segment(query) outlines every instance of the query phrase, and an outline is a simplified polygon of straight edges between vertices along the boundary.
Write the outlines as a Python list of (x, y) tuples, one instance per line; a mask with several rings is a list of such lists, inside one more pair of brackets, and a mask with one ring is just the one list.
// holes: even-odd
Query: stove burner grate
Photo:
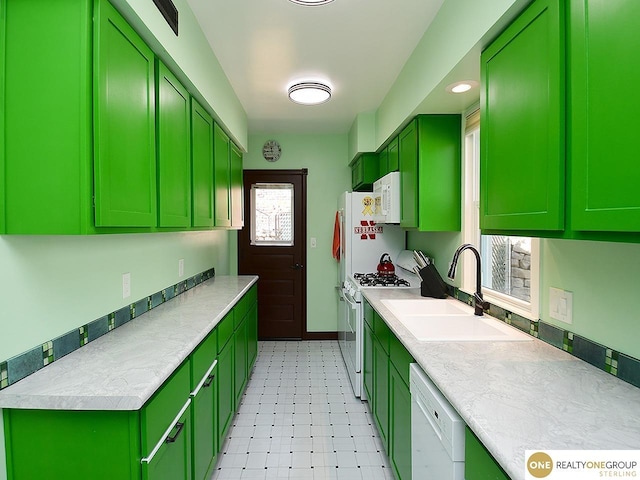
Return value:
[(356, 281), (362, 286), (402, 287), (409, 287), (410, 283), (406, 280), (400, 278), (396, 275), (381, 275), (377, 273), (355, 273), (353, 276)]

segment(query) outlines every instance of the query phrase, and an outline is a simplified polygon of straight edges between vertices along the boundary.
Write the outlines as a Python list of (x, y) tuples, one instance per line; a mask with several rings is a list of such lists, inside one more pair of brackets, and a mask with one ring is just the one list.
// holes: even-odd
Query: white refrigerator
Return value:
[(345, 192), (339, 197), (337, 219), (339, 226), (339, 267), (337, 291), (338, 295), (338, 339), (341, 351), (355, 396), (366, 400), (362, 382), (363, 346), (363, 307), (359, 290), (354, 281), (350, 280), (354, 273), (375, 273), (382, 255), (388, 253), (393, 261), (405, 247), (405, 231), (396, 225), (377, 224), (375, 218), (375, 200), (372, 193), (354, 192)]

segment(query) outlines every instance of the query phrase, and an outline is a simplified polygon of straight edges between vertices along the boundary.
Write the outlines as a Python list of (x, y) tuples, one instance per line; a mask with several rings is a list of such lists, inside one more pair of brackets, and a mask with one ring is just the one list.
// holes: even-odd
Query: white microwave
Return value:
[(375, 216), (377, 223), (400, 224), (400, 211), (401, 207), (400, 186), (400, 172), (391, 172), (374, 182), (373, 189), (375, 204), (374, 216)]

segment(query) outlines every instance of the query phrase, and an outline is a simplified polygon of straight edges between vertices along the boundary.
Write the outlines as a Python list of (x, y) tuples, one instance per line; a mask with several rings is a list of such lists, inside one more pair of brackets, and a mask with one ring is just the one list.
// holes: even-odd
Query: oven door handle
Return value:
[(348, 292), (344, 291), (343, 294), (346, 301), (350, 306), (353, 309), (357, 308), (358, 303)]

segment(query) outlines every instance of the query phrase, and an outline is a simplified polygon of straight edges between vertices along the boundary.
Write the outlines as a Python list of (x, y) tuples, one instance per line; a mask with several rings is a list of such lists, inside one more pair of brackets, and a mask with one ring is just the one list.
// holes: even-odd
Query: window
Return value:
[(251, 222), (251, 244), (259, 246), (292, 246), (294, 241), (293, 234), (293, 201), (294, 197), (293, 184), (282, 184), (270, 183), (268, 184), (252, 184), (251, 189), (251, 207), (252, 211)]
[[(465, 132), (465, 195), (464, 242), (479, 246), (482, 262), (482, 290), (484, 298), (488, 301), (527, 318), (535, 320), (539, 319), (539, 240), (535, 238), (506, 236), (481, 235), (479, 226), (480, 144), (480, 110), (476, 110), (467, 117)], [(475, 263), (463, 260), (463, 275), (462, 290), (472, 294), (475, 290)]]

